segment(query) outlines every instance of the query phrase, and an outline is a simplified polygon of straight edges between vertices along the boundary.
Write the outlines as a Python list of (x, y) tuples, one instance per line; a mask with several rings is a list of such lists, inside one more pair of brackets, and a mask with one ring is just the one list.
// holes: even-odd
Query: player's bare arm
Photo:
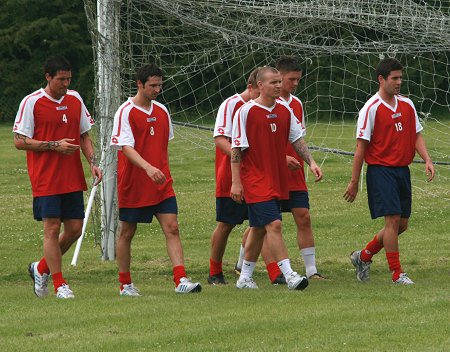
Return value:
[(71, 154), (80, 148), (80, 146), (72, 143), (75, 139), (66, 138), (56, 141), (41, 141), (33, 139), (19, 133), (15, 133), (14, 140), (15, 147), (20, 150), (27, 150), (39, 152), (52, 151), (56, 151), (65, 154)]
[(287, 165), (288, 168), (293, 171), (297, 170), (301, 168), (301, 163), (295, 158), (289, 155), (286, 155), (286, 159)]
[(429, 183), (433, 179), (435, 175), (435, 171), (433, 163), (431, 158), (426, 147), (425, 141), (421, 133), (420, 132), (416, 134), (416, 143), (415, 148), (417, 152), (424, 161), (425, 163), (425, 170)]
[(293, 142), (292, 145), (298, 156), (302, 158), (309, 166), (311, 170), (315, 177), (315, 181), (317, 182), (321, 180), (323, 176), (322, 172), (320, 168), (316, 163), (312, 157), (312, 156), (306, 143), (303, 138), (304, 137), (302, 137)]
[(95, 185), (99, 184), (102, 178), (102, 173), (95, 155), (93, 142), (87, 131), (80, 136), (80, 146), (83, 153), (88, 161), (90, 165), (91, 172), (95, 180)]
[(358, 190), (358, 185), (360, 177), (362, 166), (364, 162), (364, 158), (365, 152), (369, 143), (369, 141), (361, 139), (357, 139), (357, 144), (355, 152), (352, 170), (352, 177), (343, 196), (345, 200), (349, 202), (353, 202), (357, 196)]
[(123, 146), (122, 149), (123, 154), (127, 157), (130, 162), (139, 167), (143, 169), (147, 174), (151, 180), (158, 184), (162, 184), (166, 181), (166, 177), (163, 172), (159, 169), (153, 166), (144, 159), (141, 156), (133, 147), (129, 146)]
[(220, 149), (222, 152), (228, 156), (231, 156), (231, 143), (230, 143), (228, 138), (224, 136), (218, 136), (214, 138), (214, 139), (216, 147)]
[(240, 176), (240, 169), (242, 154), (241, 148), (232, 148), (231, 153), (231, 164), (232, 180), (232, 184), (231, 188), (230, 195), (233, 200), (238, 203), (242, 203), (244, 196), (244, 192), (241, 181)]

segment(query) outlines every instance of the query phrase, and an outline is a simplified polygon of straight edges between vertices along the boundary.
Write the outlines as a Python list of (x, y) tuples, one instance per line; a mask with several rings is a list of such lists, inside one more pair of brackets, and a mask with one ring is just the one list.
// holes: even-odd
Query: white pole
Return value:
[[(87, 224), (94, 200), (95, 195), (98, 185), (94, 185), (92, 188), (88, 202), (83, 223), (81, 235), (78, 240), (77, 243), (73, 257), (71, 264), (72, 266), (76, 266), (78, 257), (83, 239)], [(96, 181), (95, 179), (94, 184)]]

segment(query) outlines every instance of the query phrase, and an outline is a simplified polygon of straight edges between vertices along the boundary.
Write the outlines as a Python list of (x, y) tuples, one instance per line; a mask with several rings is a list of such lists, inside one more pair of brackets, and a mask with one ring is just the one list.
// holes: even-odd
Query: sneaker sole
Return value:
[(33, 262), (28, 265), (28, 271), (31, 278), (33, 282), (33, 293), (38, 297), (39, 297), (36, 292), (35, 289), (35, 283), (34, 272), (33, 265), (34, 263)]
[(299, 290), (301, 291), (305, 289), (308, 285), (309, 284), (308, 279), (303, 279), (299, 284), (298, 286), (293, 289), (295, 290)]
[(187, 293), (197, 293), (201, 292), (202, 288), (200, 284), (198, 284), (194, 289)]

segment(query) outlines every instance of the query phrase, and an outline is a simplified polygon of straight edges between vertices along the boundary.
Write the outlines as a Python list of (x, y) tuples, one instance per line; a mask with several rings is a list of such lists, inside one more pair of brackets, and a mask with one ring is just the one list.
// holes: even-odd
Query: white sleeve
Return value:
[(294, 114), (291, 109), (289, 109), (291, 113), (290, 131), (289, 134), (289, 142), (292, 143), (299, 139), (300, 138), (305, 136), (305, 130), (302, 124), (297, 118)]
[(422, 131), (423, 129), (423, 127), (420, 122), (418, 116), (417, 112), (415, 108), (414, 104), (412, 104), (413, 110), (414, 110), (416, 126), (416, 133), (418, 133)]
[(231, 104), (231, 97), (222, 103), (219, 108), (216, 119), (213, 137), (221, 136), (232, 137), (232, 114), (235, 104)]
[(173, 126), (170, 115), (168, 112), (167, 117), (168, 115), (169, 131), (169, 141), (173, 139), (174, 139), (174, 135)]
[(370, 109), (367, 108), (371, 105), (366, 104), (363, 108), (359, 113), (357, 125), (356, 138), (365, 140), (370, 141), (372, 133), (374, 127), (375, 117), (377, 109), (372, 105)]
[(88, 110), (83, 101), (84, 100), (81, 100), (81, 104), (82, 104), (81, 108), (80, 125), (80, 135), (90, 130), (92, 125), (94, 124), (94, 122)]
[(246, 134), (246, 124), (248, 113), (248, 109), (243, 109), (245, 105), (238, 109), (234, 118), (235, 123), (233, 124), (232, 131), (232, 143), (231, 148), (240, 148), (243, 150), (249, 147), (249, 146)]
[(112, 147), (120, 150), (124, 146), (130, 146), (134, 148), (135, 141), (129, 122), (129, 112), (130, 110), (126, 108), (121, 106), (115, 115), (114, 119), (114, 123), (112, 135), (110, 145)]
[(19, 109), (17, 113), (13, 129), (13, 133), (18, 133), (27, 137), (33, 138), (34, 134), (34, 108), (36, 100), (34, 99), (30, 99), (28, 95), (22, 101), (19, 106)]

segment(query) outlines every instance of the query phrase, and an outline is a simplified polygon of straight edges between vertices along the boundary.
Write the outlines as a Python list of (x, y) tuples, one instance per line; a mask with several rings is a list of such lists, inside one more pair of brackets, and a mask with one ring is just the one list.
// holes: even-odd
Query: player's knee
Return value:
[(306, 209), (301, 209), (303, 210), (295, 214), (295, 218), (296, 220), (297, 226), (303, 228), (312, 226), (311, 225), (311, 219), (309, 211)]
[(268, 231), (266, 232), (279, 233), (281, 234), (282, 228), (282, 224), (281, 220), (276, 220), (272, 222), (268, 225), (268, 228), (270, 229), (267, 229)]
[(407, 230), (408, 226), (408, 221), (404, 221), (403, 218), (400, 222), (399, 227), (398, 235), (399, 233), (399, 235)]
[(179, 228), (178, 221), (172, 221), (163, 225), (163, 232), (164, 232), (166, 236), (179, 236)]

